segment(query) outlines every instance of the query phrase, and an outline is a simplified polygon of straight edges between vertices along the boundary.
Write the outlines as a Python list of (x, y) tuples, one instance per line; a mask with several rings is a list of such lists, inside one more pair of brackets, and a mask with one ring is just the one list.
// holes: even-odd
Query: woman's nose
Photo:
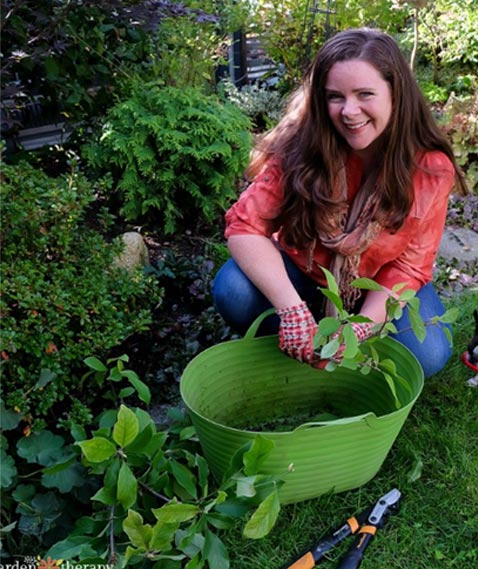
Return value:
[(357, 100), (353, 98), (348, 98), (344, 100), (344, 103), (342, 109), (342, 115), (345, 116), (352, 116), (356, 115), (360, 113), (360, 108)]

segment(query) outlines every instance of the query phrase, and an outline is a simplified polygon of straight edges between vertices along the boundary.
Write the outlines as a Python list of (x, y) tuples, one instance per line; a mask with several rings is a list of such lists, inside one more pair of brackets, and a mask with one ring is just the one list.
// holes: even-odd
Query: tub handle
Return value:
[(335, 426), (344, 425), (352, 423), (356, 423), (361, 421), (365, 421), (368, 425), (368, 426), (373, 427), (378, 418), (374, 412), (367, 412), (367, 413), (360, 415), (338, 419), (330, 421), (320, 421), (303, 423), (303, 424), (295, 428), (292, 432), (293, 433), (310, 428), (321, 426)]
[(258, 316), (253, 322), (245, 334), (243, 339), (253, 339), (255, 336), (260, 325), (265, 318), (275, 313), (275, 308), (270, 308), (265, 311)]

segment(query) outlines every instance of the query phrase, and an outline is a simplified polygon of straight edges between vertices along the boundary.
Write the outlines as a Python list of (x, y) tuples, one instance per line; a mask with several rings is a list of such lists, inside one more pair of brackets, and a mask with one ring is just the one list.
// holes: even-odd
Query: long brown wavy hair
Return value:
[(349, 150), (348, 146), (335, 129), (329, 116), (325, 89), (328, 73), (335, 63), (353, 59), (364, 61), (374, 66), (390, 85), (392, 98), (392, 116), (383, 136), (382, 152), (378, 157), (378, 194), (380, 198), (376, 216), (383, 226), (393, 230), (399, 229), (410, 211), (414, 198), (412, 180), (419, 151), (440, 150), (452, 161), (456, 172), (456, 184), (462, 193), (467, 193), (463, 177), (456, 164), (450, 144), (438, 128), (408, 64), (395, 41), (385, 33), (374, 29), (362, 28), (348, 30), (338, 33), (324, 44), (307, 72), (299, 89), (294, 92), (285, 115), (276, 127), (262, 138), (256, 146), (248, 170), (248, 175), (253, 178), (272, 156), (278, 157), (282, 164), (284, 196), (279, 213), (270, 220), (273, 231), (280, 229), (287, 244), (299, 247), (310, 245), (320, 231), (327, 231), (334, 216), (343, 205), (334, 200), (333, 194)]

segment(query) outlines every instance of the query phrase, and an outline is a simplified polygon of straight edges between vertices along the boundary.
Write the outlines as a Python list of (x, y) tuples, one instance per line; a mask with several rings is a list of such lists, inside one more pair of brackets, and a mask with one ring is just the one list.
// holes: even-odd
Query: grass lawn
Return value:
[[(398, 488), (403, 496), (400, 510), (390, 518), (384, 528), (380, 529), (365, 553), (361, 569), (428, 569), (443, 568), (474, 569), (478, 567), (478, 388), (469, 387), (466, 382), (474, 373), (460, 361), (460, 356), (471, 338), (474, 326), (472, 312), (478, 305), (478, 291), (468, 291), (446, 301), (447, 307), (458, 306), (460, 314), (454, 326), (454, 354), (444, 370), (426, 381), (422, 392), (377, 476), (363, 487), (336, 495), (331, 494), (312, 500), (282, 507), (278, 523), (267, 537), (256, 542), (242, 537), (240, 528), (222, 536), (229, 550), (232, 569), (279, 569), (306, 549), (338, 528), (351, 516), (359, 513), (392, 488)], [(319, 565), (324, 569), (336, 568), (341, 555), (348, 549), (354, 538), (350, 537), (335, 548)]]

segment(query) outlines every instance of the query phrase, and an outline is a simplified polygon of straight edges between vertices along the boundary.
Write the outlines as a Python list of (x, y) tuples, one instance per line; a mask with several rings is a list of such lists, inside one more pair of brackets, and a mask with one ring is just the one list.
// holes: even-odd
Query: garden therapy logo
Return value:
[(74, 562), (60, 559), (56, 560), (48, 556), (45, 560), (39, 556), (35, 557), (24, 557), (23, 560), (17, 560), (11, 563), (0, 563), (0, 569), (114, 569), (114, 564), (102, 563), (88, 563)]

